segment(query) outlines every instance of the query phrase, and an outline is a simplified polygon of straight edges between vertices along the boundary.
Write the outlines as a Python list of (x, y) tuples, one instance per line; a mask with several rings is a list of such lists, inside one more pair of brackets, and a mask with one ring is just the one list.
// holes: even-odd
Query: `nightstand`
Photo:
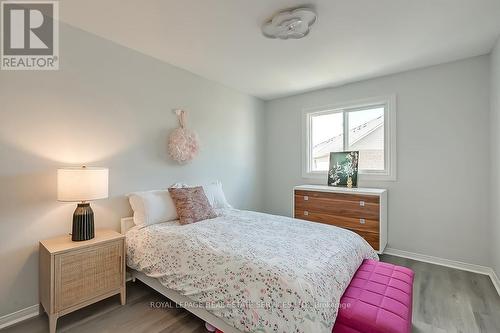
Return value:
[(121, 294), (121, 305), (125, 304), (126, 297), (125, 280), (125, 272), (124, 235), (111, 230), (97, 230), (92, 240), (74, 242), (69, 235), (41, 241), (39, 248), (39, 294), (41, 309), (48, 313), (50, 333), (55, 333), (58, 318), (64, 315), (113, 295)]

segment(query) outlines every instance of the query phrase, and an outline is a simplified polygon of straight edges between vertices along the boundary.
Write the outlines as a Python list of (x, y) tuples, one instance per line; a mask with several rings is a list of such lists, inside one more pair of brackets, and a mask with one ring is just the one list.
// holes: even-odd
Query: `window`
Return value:
[(326, 107), (319, 109), (304, 111), (305, 153), (303, 157), (303, 176), (307, 178), (314, 177), (325, 177), (329, 166), (329, 158), (330, 152), (350, 151), (355, 150), (360, 151), (359, 166), (359, 174), (366, 179), (395, 180), (395, 97), (376, 98), (359, 102), (348, 103), (341, 106)]

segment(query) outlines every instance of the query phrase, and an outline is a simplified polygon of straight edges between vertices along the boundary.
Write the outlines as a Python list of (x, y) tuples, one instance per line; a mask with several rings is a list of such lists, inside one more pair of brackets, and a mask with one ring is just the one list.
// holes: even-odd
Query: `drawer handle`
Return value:
[(308, 201), (309, 199), (309, 197), (308, 196), (304, 196), (304, 201)]
[(304, 216), (308, 216), (309, 214), (309, 212), (308, 211), (304, 211)]
[(359, 201), (359, 205), (363, 207), (365, 206), (365, 201)]
[(360, 224), (365, 224), (366, 222), (366, 220), (364, 219), (359, 219)]

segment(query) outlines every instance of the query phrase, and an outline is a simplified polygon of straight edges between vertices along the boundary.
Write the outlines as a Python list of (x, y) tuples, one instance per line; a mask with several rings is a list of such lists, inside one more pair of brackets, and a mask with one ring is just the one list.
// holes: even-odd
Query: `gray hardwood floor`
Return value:
[[(490, 280), (487, 276), (391, 256), (383, 255), (380, 260), (412, 268), (416, 274), (414, 288), (413, 319), (414, 332), (436, 333), (447, 332), (460, 332), (467, 333), (484, 332), (493, 333), (500, 332), (500, 298)], [(121, 307), (118, 296), (105, 300), (60, 318), (57, 332), (88, 333), (126, 332), (131, 333), (139, 332), (200, 333), (206, 333), (203, 322), (183, 309), (175, 308), (152, 308), (150, 302), (166, 302), (165, 298), (139, 282), (133, 283), (129, 282), (127, 286), (127, 304)], [(48, 333), (48, 322), (45, 314), (0, 331), (2, 333)]]
[(392, 256), (384, 255), (380, 258), (387, 262), (411, 268), (415, 271), (413, 310), (413, 332), (440, 333), (450, 332), (471, 333), (479, 332), (500, 333), (500, 297), (488, 276), (449, 268)]

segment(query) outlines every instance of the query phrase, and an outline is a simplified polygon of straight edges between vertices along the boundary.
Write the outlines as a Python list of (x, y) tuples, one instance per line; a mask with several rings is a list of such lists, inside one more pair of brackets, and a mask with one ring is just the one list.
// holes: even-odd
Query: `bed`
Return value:
[(366, 259), (378, 259), (377, 255), (365, 240), (351, 231), (331, 226), (286, 217), (233, 209), (219, 209), (217, 218), (202, 221), (187, 225), (181, 225), (173, 221), (135, 228), (131, 218), (122, 219), (122, 233), (126, 234), (127, 252), (127, 264), (132, 271), (133, 278), (138, 279), (202, 319), (226, 333), (253, 332), (301, 332), (330, 333), (334, 324), (341, 297), (361, 263)]

